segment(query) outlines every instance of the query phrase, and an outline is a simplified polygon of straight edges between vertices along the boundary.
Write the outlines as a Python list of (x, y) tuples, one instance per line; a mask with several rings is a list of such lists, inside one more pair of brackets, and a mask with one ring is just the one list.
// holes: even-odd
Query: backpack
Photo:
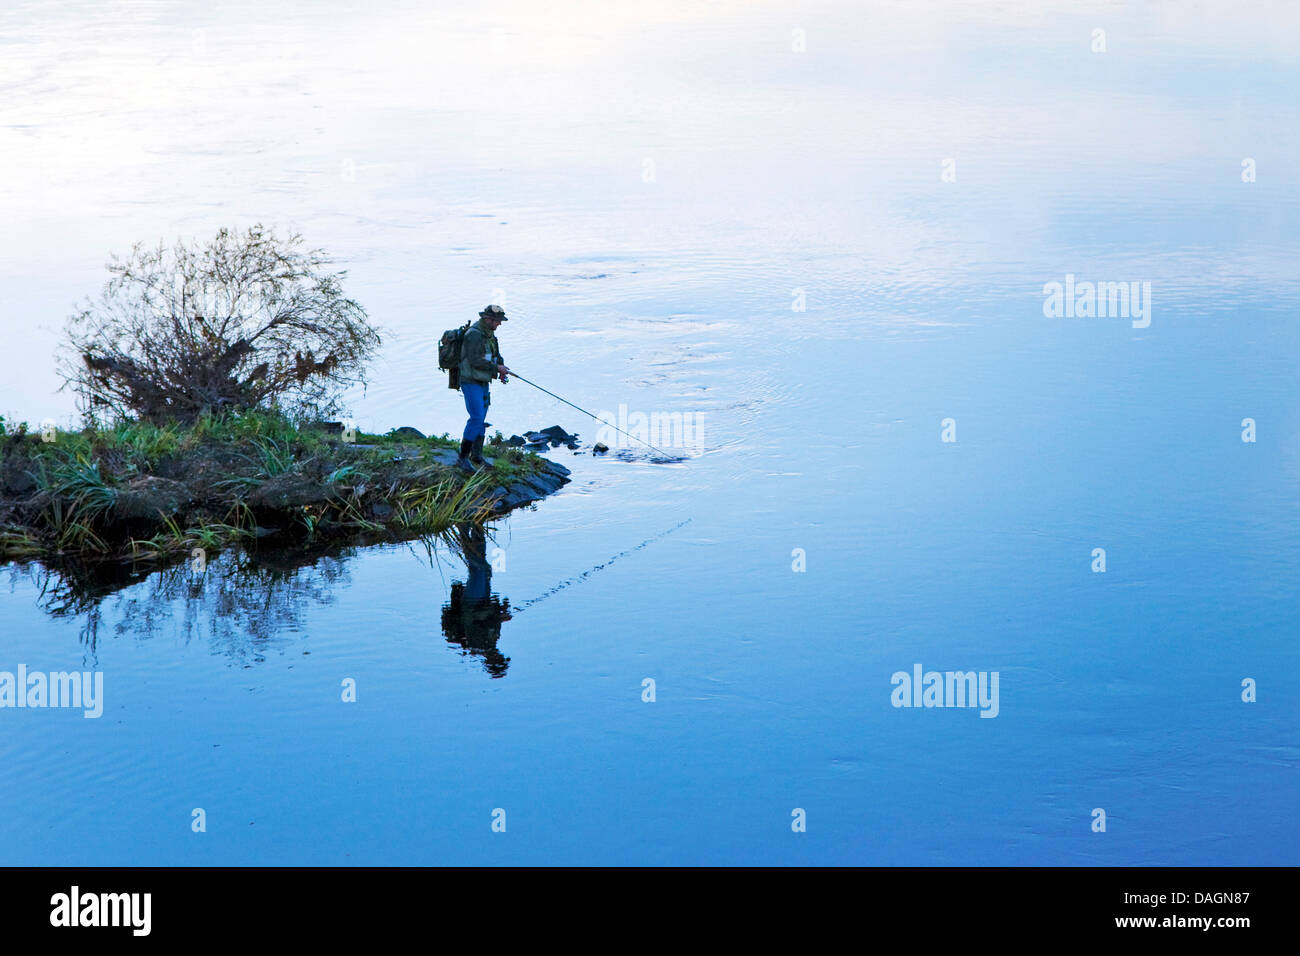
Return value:
[(438, 354), (439, 370), (449, 371), (449, 389), (459, 389), (459, 365), (461, 360), (464, 336), (472, 323), (467, 321), (463, 327), (448, 330), (443, 333), (439, 341)]

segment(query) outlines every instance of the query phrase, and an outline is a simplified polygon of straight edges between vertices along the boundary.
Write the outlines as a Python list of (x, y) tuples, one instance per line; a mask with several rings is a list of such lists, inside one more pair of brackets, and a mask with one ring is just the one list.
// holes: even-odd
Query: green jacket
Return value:
[(488, 384), (497, 376), (497, 366), (504, 363), (500, 351), (496, 336), (484, 326), (481, 318), (467, 330), (463, 340), (459, 370), (460, 382)]

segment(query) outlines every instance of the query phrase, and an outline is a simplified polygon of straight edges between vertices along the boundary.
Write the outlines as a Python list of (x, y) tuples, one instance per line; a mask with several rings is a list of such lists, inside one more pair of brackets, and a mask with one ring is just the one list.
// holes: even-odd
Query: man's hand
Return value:
[(497, 370), (498, 378), (502, 383), (506, 383), (508, 380), (507, 376), (508, 376), (510, 370), (505, 365), (498, 365)]

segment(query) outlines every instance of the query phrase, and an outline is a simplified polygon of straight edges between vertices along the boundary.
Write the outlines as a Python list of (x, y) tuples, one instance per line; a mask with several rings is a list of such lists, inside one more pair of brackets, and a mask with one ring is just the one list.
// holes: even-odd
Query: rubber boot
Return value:
[(468, 457), (474, 444), (473, 440), (462, 440), (456, 465), (459, 469), (467, 474), (473, 474), (476, 469)]
[(470, 454), (469, 459), (475, 466), (482, 467), (486, 465), (482, 452), (484, 441), (484, 436), (481, 436), (474, 440)]

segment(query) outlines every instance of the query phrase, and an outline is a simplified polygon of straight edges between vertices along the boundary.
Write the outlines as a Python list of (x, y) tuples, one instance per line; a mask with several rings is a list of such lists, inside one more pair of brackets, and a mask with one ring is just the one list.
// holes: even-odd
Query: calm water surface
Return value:
[[(473, 863), (1296, 864), (1300, 464), (1295, 373), (1300, 133), (1294, 8), (1248, 17), (1195, 5), (1058, 4), (1047, 14), (1015, 4), (525, 3), (53, 3), (12, 1), (0, 13), (0, 285), (6, 343), (0, 414), (73, 421), (50, 360), (64, 315), (101, 284), (106, 256), (135, 242), (262, 222), (300, 231), (350, 269), (349, 288), (387, 333), (371, 386), (352, 403), (362, 427), (458, 431), (465, 415), (436, 370), (436, 336), (495, 298), (510, 310), (502, 350), (519, 372), (591, 410), (699, 413), (703, 438), (678, 465), (558, 453), (574, 478), (561, 494), (492, 528), (489, 570), (443, 547), (375, 547), (303, 561), (227, 554), (199, 578), (177, 568), (92, 598), (34, 565), (0, 569), (0, 670), (102, 670), (106, 712), (0, 710), (0, 862), (14, 864)], [(891, 674), (914, 666), (1000, 672), (1000, 713), (891, 707)], [(1151, 320), (1044, 317), (1043, 283), (1078, 279), (1151, 283)], [(494, 390), (490, 420), (506, 433), (558, 423), (594, 440), (594, 422), (519, 382)], [(459, 614), (468, 594), (494, 594), (483, 619)], [(791, 809), (807, 811), (807, 833), (791, 833)], [(1241, 702), (1246, 677), (1258, 680), (1258, 703)], [(1089, 829), (1096, 807), (1109, 814), (1106, 834)], [(490, 831), (493, 809), (507, 811), (507, 833)]]

